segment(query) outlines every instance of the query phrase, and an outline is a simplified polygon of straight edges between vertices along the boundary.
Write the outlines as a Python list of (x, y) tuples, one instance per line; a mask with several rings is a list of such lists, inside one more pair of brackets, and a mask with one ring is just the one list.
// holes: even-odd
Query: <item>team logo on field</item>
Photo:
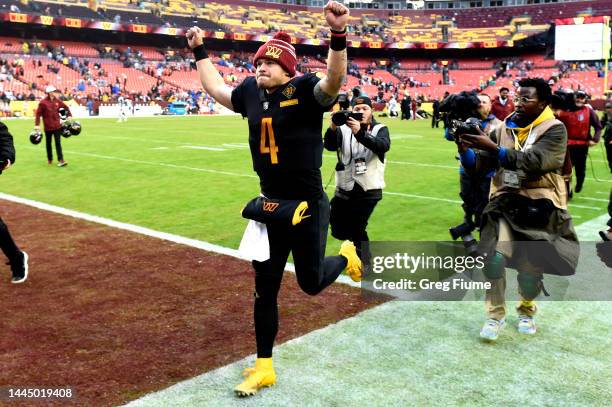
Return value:
[(279, 203), (264, 201), (263, 204), (263, 210), (266, 212), (273, 212), (278, 208), (279, 204)]
[(283, 51), (282, 49), (274, 46), (267, 46), (267, 50), (266, 51), (265, 56), (271, 57), (275, 59), (279, 59)]
[(291, 99), (296, 90), (295, 86), (291, 84), (290, 84), (283, 90), (282, 94), (288, 99)]

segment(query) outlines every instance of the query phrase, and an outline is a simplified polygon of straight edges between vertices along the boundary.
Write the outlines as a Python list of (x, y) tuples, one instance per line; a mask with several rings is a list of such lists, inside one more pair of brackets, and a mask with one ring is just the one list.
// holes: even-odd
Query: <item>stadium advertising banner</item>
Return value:
[[(110, 31), (117, 31), (175, 36), (182, 36), (186, 35), (186, 29), (153, 25), (116, 23), (108, 21), (99, 21), (86, 19), (31, 15), (22, 13), (0, 13), (0, 21), (4, 22), (28, 24), (53, 25), (74, 28), (83, 28)], [(454, 49), (477, 48), (508, 47), (513, 46), (513, 41), (461, 42), (397, 42), (387, 43), (375, 41), (348, 40), (348, 48), (402, 49)], [(271, 37), (261, 34), (239, 33), (228, 33), (217, 31), (205, 31), (205, 37), (223, 40), (267, 42)], [(292, 44), (320, 46), (329, 46), (329, 40), (298, 37), (292, 39)]]
[(599, 60), (608, 58), (610, 50), (610, 38), (609, 17), (598, 16), (600, 17), (580, 17), (555, 20), (555, 59), (575, 61), (582, 60)]

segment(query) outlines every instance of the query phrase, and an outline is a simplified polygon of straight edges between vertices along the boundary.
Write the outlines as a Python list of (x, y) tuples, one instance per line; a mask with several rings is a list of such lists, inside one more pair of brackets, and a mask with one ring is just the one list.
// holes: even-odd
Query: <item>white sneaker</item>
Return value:
[(486, 320), (480, 332), (480, 337), (485, 340), (489, 341), (493, 341), (497, 340), (500, 332), (505, 325), (505, 318), (502, 318), (502, 320), (498, 320), (490, 318)]
[(534, 335), (536, 333), (537, 329), (534, 319), (532, 316), (523, 315), (519, 315), (518, 330), (519, 333), (530, 335)]

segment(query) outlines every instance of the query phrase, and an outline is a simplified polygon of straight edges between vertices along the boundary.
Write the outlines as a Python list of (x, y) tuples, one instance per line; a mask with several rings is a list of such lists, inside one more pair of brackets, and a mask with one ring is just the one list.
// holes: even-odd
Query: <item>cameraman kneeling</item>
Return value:
[(375, 121), (372, 114), (372, 101), (366, 96), (358, 96), (353, 101), (352, 114), (345, 111), (336, 112), (332, 117), (332, 122), (325, 133), (324, 146), (328, 151), (337, 151), (338, 161), (336, 168), (336, 188), (335, 195), (331, 202), (330, 224), (333, 237), (340, 240), (352, 240), (356, 246), (357, 252), (364, 263), (369, 259), (368, 238), (366, 230), (368, 220), (377, 204), (382, 198), (382, 191), (384, 187), (385, 153), (390, 149), (390, 139), (387, 127)]
[(462, 135), (460, 141), (467, 149), (461, 154), (462, 164), (467, 167), (479, 166), (480, 158), (472, 147), (494, 155), (495, 161), (491, 164), (496, 173), (492, 179), (490, 199), (482, 214), (480, 251), (487, 257), (484, 273), (491, 286), (486, 292), (486, 306), (488, 317), (479, 335), (485, 340), (495, 340), (504, 326), (506, 313), (505, 296), (505, 266), (517, 269), (520, 300), (517, 310), (519, 315), (518, 328), (519, 333), (536, 334), (534, 318), (537, 309), (534, 301), (543, 289), (543, 273), (567, 276), (575, 273), (579, 254), (579, 246), (570, 215), (567, 211), (567, 191), (563, 177), (567, 132), (564, 125), (555, 118), (549, 106), (552, 96), (551, 89), (545, 81), (539, 78), (528, 78), (520, 81), (517, 95), (515, 99), (516, 111), (506, 119), (496, 132), (496, 142), (482, 133), (478, 135)]

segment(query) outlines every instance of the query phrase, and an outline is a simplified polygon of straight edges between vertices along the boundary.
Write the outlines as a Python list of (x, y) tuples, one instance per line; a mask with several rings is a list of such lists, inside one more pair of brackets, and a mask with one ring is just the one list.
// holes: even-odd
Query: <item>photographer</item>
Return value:
[[(463, 202), (464, 218), (463, 223), (449, 229), (453, 240), (462, 239), (468, 252), (472, 254), (475, 252), (477, 243), (471, 232), (480, 227), (482, 211), (488, 202), (491, 179), (494, 171), (483, 164), (477, 167), (460, 165), (460, 196)], [(478, 95), (474, 92), (462, 92), (444, 101), (442, 108), (446, 115), (447, 124), (444, 136), (449, 140), (458, 142), (458, 148), (460, 154), (465, 151), (465, 146), (457, 141), (462, 132), (469, 131), (470, 127), (464, 125), (471, 122), (487, 135), (493, 133), (502, 125), (501, 121), (491, 114), (491, 98), (485, 94)], [(483, 150), (480, 154), (484, 156), (486, 154)]]
[[(17, 284), (22, 283), (27, 280), (28, 272), (28, 256), (26, 252), (20, 250), (14, 241), (7, 226), (0, 217), (0, 247), (8, 259), (12, 272), (12, 283)], [(15, 151), (12, 137), (4, 123), (0, 123), (0, 174), (8, 169), (15, 161)]]
[[(480, 252), (488, 258), (483, 272), (491, 286), (486, 292), (486, 306), (488, 317), (479, 335), (486, 340), (496, 340), (505, 323), (506, 308), (505, 301), (505, 266), (518, 270), (518, 283), (521, 300), (517, 308), (519, 316), (518, 333), (533, 335), (537, 332), (534, 317), (537, 311), (535, 299), (543, 289), (543, 273), (567, 276), (574, 274), (579, 256), (579, 246), (570, 215), (567, 211), (567, 194), (563, 176), (563, 168), (566, 152), (567, 133), (564, 125), (555, 118), (549, 106), (552, 98), (551, 89), (545, 81), (539, 78), (528, 78), (520, 81), (515, 103), (516, 111), (503, 122), (496, 132), (496, 142), (483, 133), (461, 135), (460, 142), (466, 150), (462, 155), (462, 162), (467, 167), (476, 167), (483, 164), (481, 155), (472, 149), (479, 149), (494, 157), (494, 161), (486, 160), (495, 171), (491, 186), (490, 201), (485, 208), (482, 216)], [(528, 245), (518, 242), (535, 242)]]
[(353, 99), (354, 104), (351, 113), (344, 111), (336, 112), (332, 117), (332, 121), (324, 136), (324, 146), (328, 151), (337, 151), (338, 161), (336, 168), (336, 188), (335, 195), (330, 203), (331, 207), (330, 221), (332, 236), (340, 240), (352, 240), (356, 246), (358, 254), (366, 265), (369, 257), (367, 226), (368, 220), (377, 204), (382, 198), (382, 191), (384, 187), (385, 153), (390, 149), (390, 136), (386, 126), (375, 121), (372, 112), (372, 103), (368, 96), (360, 96)]
[[(586, 163), (589, 147), (593, 146), (599, 142), (602, 126), (593, 108), (586, 104), (587, 96), (584, 91), (577, 91), (574, 95), (575, 101), (565, 108), (557, 111), (557, 118), (565, 125), (568, 135), (567, 149), (571, 158), (571, 162), (576, 174), (576, 181), (575, 192), (580, 193), (582, 189), (586, 173)], [(592, 126), (594, 130), (594, 135), (590, 136), (590, 129)]]

